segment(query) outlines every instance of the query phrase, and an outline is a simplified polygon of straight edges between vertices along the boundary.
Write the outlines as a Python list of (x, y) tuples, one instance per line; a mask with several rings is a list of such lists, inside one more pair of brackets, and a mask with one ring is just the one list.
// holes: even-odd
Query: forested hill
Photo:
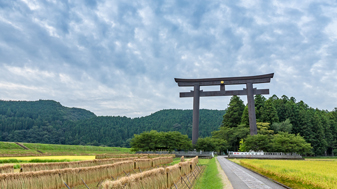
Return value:
[[(41, 100), (37, 101), (0, 101), (0, 141), (33, 142), (63, 144), (87, 144), (117, 146), (129, 146), (129, 140), (136, 134), (146, 131), (154, 130), (161, 131), (178, 131), (191, 137), (192, 131), (192, 110), (162, 110), (145, 117), (131, 119), (131, 118), (116, 116), (97, 116), (91, 112), (83, 109), (63, 107), (59, 102), (48, 100)], [(200, 119), (199, 132), (201, 137), (210, 136), (211, 132), (218, 129), (225, 113), (225, 110), (200, 110)]]

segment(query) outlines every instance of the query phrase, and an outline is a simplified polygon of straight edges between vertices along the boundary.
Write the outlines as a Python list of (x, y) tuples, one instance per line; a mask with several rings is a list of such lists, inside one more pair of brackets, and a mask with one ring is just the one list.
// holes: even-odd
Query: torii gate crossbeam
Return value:
[[(254, 95), (261, 94), (269, 94), (269, 89), (259, 89), (253, 88), (253, 84), (266, 83), (270, 83), (271, 77), (273, 79), (274, 73), (269, 74), (261, 75), (254, 76), (234, 77), (213, 78), (193, 79), (185, 79), (175, 78), (175, 80), (178, 84), (179, 87), (194, 87), (194, 90), (189, 92), (181, 92), (179, 97), (193, 97), (193, 116), (192, 139), (192, 143), (196, 144), (198, 138), (199, 122), (199, 109), (200, 97), (221, 96), (243, 95), (247, 95), (249, 115), (250, 135), (257, 135), (256, 117), (255, 108)], [(225, 90), (225, 85), (237, 85), (240, 84), (244, 84), (247, 86), (242, 90)], [(220, 91), (206, 91), (200, 90), (200, 86), (211, 86), (214, 85), (220, 85)]]

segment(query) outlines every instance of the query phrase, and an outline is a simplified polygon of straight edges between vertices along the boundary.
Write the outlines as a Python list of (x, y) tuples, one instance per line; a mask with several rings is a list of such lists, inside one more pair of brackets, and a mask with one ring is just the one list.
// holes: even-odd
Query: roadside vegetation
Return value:
[(337, 188), (337, 164), (333, 161), (307, 161), (285, 160), (258, 160), (247, 159), (243, 160), (232, 160), (235, 162), (245, 167), (255, 171), (266, 176), (286, 185), (292, 188), (304, 189), (329, 188)]
[(219, 176), (219, 172), (217, 168), (216, 161), (217, 161), (216, 158), (211, 158), (213, 159), (199, 159), (199, 164), (202, 165), (206, 166), (202, 176), (198, 179), (194, 187), (194, 189), (204, 189), (208, 188), (217, 189), (221, 189), (223, 188), (223, 184), (221, 179)]

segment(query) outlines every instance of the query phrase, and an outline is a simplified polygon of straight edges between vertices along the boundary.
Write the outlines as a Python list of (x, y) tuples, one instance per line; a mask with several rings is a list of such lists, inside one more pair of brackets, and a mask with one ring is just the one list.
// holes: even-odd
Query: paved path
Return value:
[(222, 156), (218, 156), (217, 158), (220, 164), (220, 165), (224, 171), (232, 185), (234, 189), (283, 189), (285, 188), (263, 177), (236, 164), (228, 160)]

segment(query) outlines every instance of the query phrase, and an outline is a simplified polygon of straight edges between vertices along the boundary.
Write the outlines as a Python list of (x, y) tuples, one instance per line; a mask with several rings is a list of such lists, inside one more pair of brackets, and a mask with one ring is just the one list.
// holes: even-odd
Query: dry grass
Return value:
[(195, 166), (191, 165), (198, 163), (198, 156), (185, 162), (181, 162), (175, 165), (167, 167), (166, 169), (162, 168), (158, 168), (153, 170), (147, 171), (126, 177), (124, 177), (114, 181), (110, 181), (108, 180), (102, 183), (100, 186), (101, 189), (143, 189), (147, 188), (156, 189), (162, 189), (171, 188), (176, 183), (184, 176), (188, 177), (189, 174), (191, 180), (193, 177), (190, 175), (193, 170)]
[(156, 167), (164, 164), (168, 164), (172, 162), (173, 162), (173, 157), (156, 157), (158, 158), (154, 158), (152, 159), (153, 163), (153, 167)]
[(134, 168), (137, 169), (143, 169), (141, 170), (152, 168), (152, 159), (136, 159), (134, 160), (135, 164)]
[(128, 189), (145, 189), (143, 188), (159, 189), (166, 188), (167, 184), (166, 182), (167, 182), (164, 168), (158, 168), (156, 169), (147, 171), (126, 177), (124, 177), (116, 181), (105, 181), (105, 182), (101, 184), (100, 188), (105, 189), (113, 189), (121, 188)]
[(14, 172), (14, 168), (13, 165), (2, 165), (4, 166), (0, 166), (0, 173), (13, 173)]
[(95, 158), (96, 159), (103, 159), (118, 158), (131, 158), (129, 157), (139, 158), (145, 156), (147, 157), (147, 154), (104, 154), (100, 155), (96, 155)]
[(174, 159), (175, 155), (176, 154), (103, 154), (101, 155), (97, 155), (96, 154), (95, 159), (99, 159), (116, 158), (125, 158), (129, 157), (142, 158), (148, 158), (165, 157), (173, 157)]
[(123, 172), (132, 172), (134, 165), (134, 161), (124, 161), (122, 162), (118, 162), (113, 164), (81, 168), (72, 168), (53, 170), (31, 172), (19, 173), (9, 173), (0, 175), (0, 188), (13, 189), (19, 188), (32, 189), (40, 188), (53, 189), (64, 187), (63, 181), (67, 183), (71, 187), (81, 184), (83, 184), (81, 178), (87, 183), (97, 182), (111, 177), (111, 175), (115, 177), (126, 174)]
[(88, 167), (101, 165), (110, 164), (111, 164), (122, 161), (132, 160), (135, 158), (113, 158), (111, 159), (105, 159), (81, 161), (69, 162), (49, 163), (37, 163), (23, 164), (21, 165), (22, 171), (23, 172), (37, 171), (44, 170), (62, 169), (69, 168)]

